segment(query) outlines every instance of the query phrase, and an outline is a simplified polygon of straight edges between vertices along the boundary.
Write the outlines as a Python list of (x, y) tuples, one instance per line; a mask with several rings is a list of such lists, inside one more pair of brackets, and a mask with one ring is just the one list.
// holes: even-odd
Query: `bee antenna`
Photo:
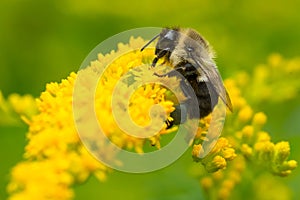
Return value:
[(152, 38), (149, 42), (142, 47), (140, 51), (142, 51), (150, 44), (158, 37), (159, 37), (160, 34), (157, 34), (156, 36)]

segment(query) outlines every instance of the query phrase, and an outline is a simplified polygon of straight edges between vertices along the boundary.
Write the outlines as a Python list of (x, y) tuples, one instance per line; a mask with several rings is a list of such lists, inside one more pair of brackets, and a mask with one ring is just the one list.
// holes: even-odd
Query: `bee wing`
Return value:
[(198, 56), (197, 56), (195, 52), (189, 52), (190, 56), (189, 56), (192, 60), (193, 66), (197, 67), (195, 68), (200, 68), (201, 71), (207, 78), (212, 84), (214, 87), (214, 88), (219, 95), (222, 100), (226, 105), (229, 109), (230, 111), (234, 110), (232, 108), (232, 104), (229, 96), (223, 84), (222, 79), (214, 62), (212, 61), (208, 61), (200, 58), (202, 57)]

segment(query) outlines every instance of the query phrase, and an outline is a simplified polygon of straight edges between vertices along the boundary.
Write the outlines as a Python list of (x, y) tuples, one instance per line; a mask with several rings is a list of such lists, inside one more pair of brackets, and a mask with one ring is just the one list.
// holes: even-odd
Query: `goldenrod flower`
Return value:
[[(290, 60), (284, 60), (278, 53), (270, 56), (266, 65), (258, 65), (254, 70), (253, 77), (243, 71), (239, 73), (234, 77), (224, 81), (226, 87), (232, 100), (234, 112), (227, 115), (225, 126), (222, 133), (222, 137), (226, 138), (232, 149), (237, 155), (235, 159), (226, 165), (226, 170), (217, 171), (212, 175), (204, 176), (203, 180), (209, 180), (210, 176), (214, 180), (207, 186), (206, 181), (201, 182), (203, 187), (209, 198), (216, 199), (230, 199), (231, 194), (236, 184), (243, 184), (242, 180), (248, 178), (243, 176), (243, 172), (247, 169), (247, 173), (256, 173), (256, 177), (264, 176), (264, 169), (275, 175), (282, 176), (288, 176), (297, 166), (297, 161), (293, 160), (289, 160), (290, 150), (289, 143), (284, 141), (273, 144), (270, 134), (263, 129), (267, 121), (267, 117), (265, 113), (258, 111), (256, 105), (264, 101), (276, 102), (286, 100), (296, 96), (296, 90), (299, 95), (300, 87), (298, 78), (300, 71), (300, 63), (299, 59)], [(216, 150), (219, 149), (217, 144), (214, 150), (209, 153), (206, 157), (200, 160), (207, 169), (206, 159), (210, 158)], [(199, 151), (201, 146), (194, 146), (194, 151)], [(280, 81), (283, 76), (287, 76), (284, 81)], [(210, 161), (208, 167), (214, 162)], [(276, 68), (276, 70), (270, 70), (270, 68)], [(220, 163), (220, 157), (217, 157), (219, 161)], [(263, 196), (257, 196), (258, 199)], [(249, 169), (246, 168), (249, 164)], [(281, 189), (285, 190), (283, 186)], [(258, 195), (265, 195), (261, 193)]]
[(240, 121), (243, 122), (247, 122), (252, 116), (253, 112), (250, 106), (246, 106), (244, 107), (239, 111), (238, 116)]
[(247, 100), (253, 104), (268, 102), (281, 102), (289, 100), (296, 98), (299, 93), (300, 89), (300, 83), (298, 79), (300, 71), (300, 58), (289, 59), (285, 59), (279, 54), (275, 53), (270, 55), (266, 64), (261, 64), (255, 67), (253, 74), (245, 75), (245, 72), (242, 72), (237, 75), (236, 79), (240, 80), (242, 79), (245, 81), (238, 81), (236, 82), (238, 86), (244, 92), (243, 96), (247, 98)]
[(265, 124), (267, 120), (267, 116), (262, 112), (259, 112), (255, 114), (253, 118), (252, 125), (255, 126), (261, 126)]
[(201, 180), (200, 182), (209, 200), (210, 199), (230, 199), (230, 197), (236, 185), (240, 183), (242, 178), (242, 173), (244, 172), (245, 168), (245, 162), (243, 157), (239, 156), (237, 156), (230, 164), (226, 169), (227, 170), (220, 170), (211, 174), (210, 176), (204, 176)]
[(202, 145), (201, 144), (197, 144), (193, 145), (193, 150), (192, 152), (194, 160), (198, 162), (200, 161), (205, 167), (205, 169), (209, 172), (215, 172), (221, 169), (225, 169), (227, 165), (227, 161), (229, 161), (233, 160), (236, 156), (235, 151), (229, 143), (227, 139), (222, 137), (218, 139), (215, 145), (212, 150), (208, 153), (208, 155), (203, 158), (199, 158), (199, 153), (202, 149)]
[[(46, 89), (37, 100), (38, 114), (30, 118), (24, 118), (29, 125), (28, 142), (24, 155), (25, 161), (21, 162), (14, 167), (11, 174), (12, 178), (7, 190), (11, 193), (10, 199), (69, 199), (73, 197), (72, 185), (77, 182), (84, 182), (92, 173), (101, 181), (105, 180), (108, 168), (93, 157), (81, 143), (75, 125), (84, 127), (87, 133), (86, 137), (95, 141), (94, 145), (102, 150), (98, 153), (102, 153), (107, 159), (114, 159), (115, 152), (106, 147), (101, 138), (95, 138), (96, 129), (95, 124), (88, 123), (94, 113), (87, 110), (76, 110), (82, 114), (80, 119), (73, 117), (73, 103), (80, 106), (90, 104), (87, 98), (95, 96), (94, 100), (96, 115), (107, 137), (116, 145), (122, 148), (142, 153), (145, 142), (148, 140), (160, 149), (160, 134), (169, 133), (164, 122), (169, 114), (174, 110), (172, 101), (166, 99), (166, 89), (155, 82), (158, 78), (145, 67), (131, 72), (124, 81), (119, 81), (130, 70), (138, 66), (146, 65), (142, 62), (147, 62), (153, 60), (153, 52), (149, 50), (142, 52), (134, 50), (145, 43), (141, 38), (135, 39), (131, 38), (129, 45), (119, 44), (118, 51), (105, 55), (99, 54), (97, 61), (92, 62), (90, 66), (78, 72), (78, 74), (72, 73), (60, 83), (53, 83), (47, 84)], [(146, 126), (150, 124), (149, 130), (155, 129), (161, 131), (150, 137), (132, 137), (119, 128), (112, 114), (111, 99), (116, 97), (117, 106), (113, 108), (118, 115), (122, 115), (122, 109), (129, 107), (130, 119), (139, 126)], [(130, 80), (141, 79), (145, 81), (149, 76), (153, 76), (152, 83), (139, 86), (129, 97), (127, 92), (130, 85)], [(99, 77), (99, 72), (104, 69), (110, 58), (119, 54), (119, 58), (110, 63), (97, 85), (92, 85)], [(148, 114), (152, 106), (158, 104), (165, 112), (153, 117)], [(179, 88), (177, 78), (160, 78), (160, 82), (165, 82)], [(81, 85), (80, 92), (82, 98), (78, 97), (74, 102), (73, 90), (76, 83)], [(11, 96), (12, 104), (18, 112), (22, 113), (24, 109), (17, 106), (18, 96)], [(119, 89), (118, 96), (113, 96), (115, 88)], [(183, 99), (183, 94), (178, 96)], [(144, 136), (141, 131), (140, 136)]]
[[(94, 175), (100, 180), (104, 181), (110, 169), (96, 158), (100, 157), (107, 161), (113, 161), (116, 165), (123, 166), (124, 162), (117, 160), (118, 151), (124, 150), (145, 155), (145, 146), (150, 144), (156, 147), (153, 151), (161, 148), (160, 139), (166, 134), (171, 134), (177, 127), (167, 130), (165, 123), (166, 119), (171, 120), (170, 114), (174, 109), (174, 105), (185, 100), (176, 77), (158, 77), (153, 75), (155, 69), (149, 69), (148, 65), (153, 59), (153, 48), (140, 52), (139, 48), (146, 42), (140, 38), (131, 38), (128, 44), (118, 44), (118, 50), (105, 55), (99, 54), (98, 59), (90, 63), (90, 66), (80, 70), (77, 74), (73, 72), (60, 83), (53, 83), (47, 84), (46, 89), (37, 100), (38, 113), (34, 116), (33, 112), (26, 110), (32, 99), (25, 97), (23, 107), (16, 102), (23, 100), (16, 96), (12, 96), (10, 102), (15, 111), (26, 116), (22, 118), (29, 124), (28, 143), (25, 148), (24, 161), (20, 162), (12, 169), (10, 182), (7, 188), (11, 200), (26, 199), (70, 199), (74, 197), (72, 185), (86, 181), (89, 176)], [(202, 179), (201, 183), (208, 196), (219, 199), (229, 199), (236, 185), (242, 183), (243, 173), (247, 168), (248, 164), (280, 176), (288, 176), (297, 166), (297, 161), (289, 160), (290, 147), (288, 142), (273, 143), (269, 133), (264, 131), (263, 127), (267, 120), (267, 116), (252, 105), (270, 99), (275, 90), (277, 94), (274, 101), (281, 101), (295, 97), (300, 87), (299, 82), (290, 87), (276, 81), (279, 72), (287, 74), (294, 72), (300, 72), (299, 60), (294, 60), (290, 62), (283, 60), (280, 55), (272, 55), (267, 65), (260, 65), (256, 67), (252, 77), (244, 72), (224, 81), (226, 87), (232, 100), (234, 112), (228, 115), (222, 137), (218, 138), (223, 125), (223, 120), (213, 123), (213, 114), (195, 122), (199, 125), (194, 137), (185, 143), (193, 145), (192, 155), (194, 160), (202, 164), (207, 172), (212, 173)], [(201, 157), (206, 149), (204, 145), (208, 140), (210, 152)], [(168, 70), (168, 66), (162, 65), (159, 70), (163, 72)], [(292, 73), (290, 81), (294, 81), (299, 78)], [(164, 84), (174, 86), (171, 92)], [(113, 148), (107, 143), (112, 143), (119, 148)], [(254, 87), (256, 92), (245, 94), (245, 91), (254, 91)], [(270, 72), (269, 67), (279, 69)], [(99, 134), (99, 125), (104, 134)]]
[(213, 181), (211, 177), (205, 177), (201, 179), (200, 183), (204, 190), (208, 191), (213, 185)]
[(15, 93), (8, 96), (7, 100), (4, 98), (2, 93), (0, 90), (0, 124), (6, 124), (4, 125), (13, 124), (17, 124), (21, 122), (21, 119), (30, 118), (37, 113), (37, 109), (36, 105), (35, 100), (32, 96), (27, 94), (22, 96), (18, 94)]
[(24, 157), (26, 161), (21, 162), (12, 169), (12, 179), (7, 188), (11, 194), (10, 199), (69, 199), (73, 197), (73, 192), (70, 186), (77, 182), (84, 182), (91, 173), (99, 173), (106, 174), (107, 168), (92, 157), (82, 146), (76, 132), (72, 115), (72, 87), (76, 73), (71, 73), (69, 77), (60, 83), (51, 83), (46, 86), (46, 91), (42, 93), (37, 102), (39, 113), (30, 119), (26, 119), (29, 126), (29, 132), (27, 135), (29, 142), (26, 147)]

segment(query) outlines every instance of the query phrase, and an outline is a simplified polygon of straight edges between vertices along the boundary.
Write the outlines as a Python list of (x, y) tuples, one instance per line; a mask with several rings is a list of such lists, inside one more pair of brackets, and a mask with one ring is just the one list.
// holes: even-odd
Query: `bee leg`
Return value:
[(176, 104), (175, 109), (170, 115), (173, 119), (172, 123), (176, 125), (181, 124), (179, 123), (184, 123), (186, 121), (187, 117), (187, 110), (186, 103), (184, 102), (179, 105), (177, 105)]
[(151, 66), (154, 67), (155, 67), (155, 66), (159, 59), (166, 55), (169, 50), (169, 48), (165, 48), (167, 49), (163, 49), (157, 54), (155, 55), (157, 55), (153, 60)]
[(173, 121), (171, 121), (167, 119), (166, 121), (167, 129), (171, 128), (174, 125), (179, 125), (180, 123), (184, 123), (187, 119), (188, 114), (189, 115), (193, 118), (196, 118), (192, 116), (197, 116), (197, 114), (194, 114), (195, 110), (191, 108), (194, 104), (192, 100), (191, 94), (194, 92), (185, 80), (180, 80), (180, 87), (186, 98), (184, 102), (182, 102), (178, 105), (175, 105), (175, 109), (170, 115), (173, 119)]
[(174, 121), (171, 121), (167, 119), (165, 123), (166, 123), (167, 127), (165, 128), (167, 129), (171, 128), (174, 124)]
[(178, 72), (179, 74), (181, 69), (182, 71), (184, 67), (179, 67), (181, 68), (177, 68), (170, 71), (166, 73), (162, 74), (157, 74), (156, 72), (153, 74), (159, 77), (167, 77), (165, 76), (171, 77), (178, 76)]
[(174, 119), (171, 121), (167, 119), (165, 123), (166, 123), (167, 127), (167, 129), (171, 128), (174, 125), (178, 125), (185, 122), (187, 119), (187, 106), (185, 102), (179, 105), (175, 105), (175, 109), (171, 114), (170, 112), (170, 117), (171, 117)]
[(158, 57), (155, 57), (152, 62), (151, 67), (155, 67), (156, 64), (159, 59)]
[[(154, 71), (154, 75), (160, 77), (167, 77), (165, 76), (171, 77), (169, 76), (173, 74), (172, 73), (175, 73), (173, 72), (177, 70), (173, 70), (171, 71), (163, 74), (159, 74), (155, 72)], [(175, 75), (173, 75), (173, 76), (174, 76)]]

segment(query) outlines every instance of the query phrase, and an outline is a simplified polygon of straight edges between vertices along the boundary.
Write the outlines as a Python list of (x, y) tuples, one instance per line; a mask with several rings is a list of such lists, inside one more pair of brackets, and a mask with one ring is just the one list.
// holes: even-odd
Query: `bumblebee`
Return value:
[[(156, 66), (158, 60), (163, 59), (174, 67), (174, 69), (164, 74), (154, 74), (161, 77), (168, 76), (168, 77), (177, 76), (179, 72), (181, 75), (180, 86), (183, 92), (187, 98), (186, 98), (185, 102), (181, 102), (181, 106), (175, 106), (176, 109), (171, 113), (171, 117), (175, 120), (166, 122), (169, 129), (173, 124), (177, 125), (185, 121), (187, 119), (181, 119), (181, 113), (186, 116), (189, 115), (190, 118), (202, 118), (210, 114), (218, 102), (219, 97), (223, 101), (230, 111), (232, 111), (232, 106), (230, 98), (224, 86), (215, 62), (213, 61), (214, 54), (209, 44), (199, 33), (194, 30), (189, 28), (185, 29), (179, 28), (164, 28), (161, 32), (149, 41), (141, 50), (142, 51), (151, 43), (158, 38), (155, 49), (155, 57), (152, 62), (152, 67)], [(192, 108), (195, 101), (191, 101), (191, 92), (193, 92), (197, 98), (199, 110), (199, 113), (195, 113), (195, 109)], [(190, 87), (194, 91), (188, 91)]]

